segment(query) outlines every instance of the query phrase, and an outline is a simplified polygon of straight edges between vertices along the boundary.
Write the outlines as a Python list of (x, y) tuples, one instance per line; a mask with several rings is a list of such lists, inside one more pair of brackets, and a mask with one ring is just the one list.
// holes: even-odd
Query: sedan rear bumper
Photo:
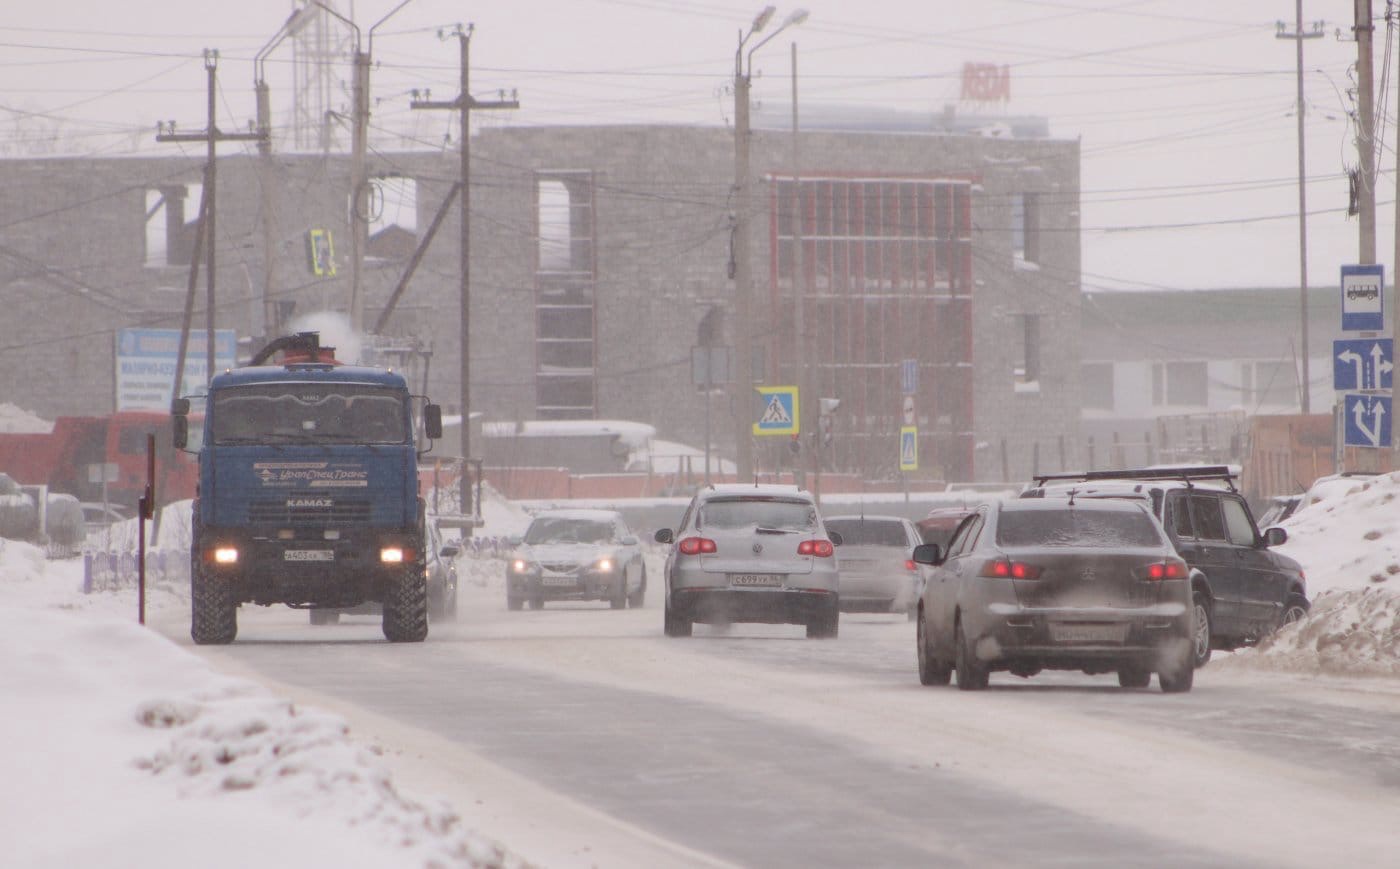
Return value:
[(677, 617), (690, 621), (711, 624), (723, 624), (737, 622), (751, 622), (771, 624), (807, 624), (829, 612), (830, 608), (838, 604), (838, 595), (834, 592), (818, 590), (739, 588), (681, 588), (671, 592), (669, 606)]

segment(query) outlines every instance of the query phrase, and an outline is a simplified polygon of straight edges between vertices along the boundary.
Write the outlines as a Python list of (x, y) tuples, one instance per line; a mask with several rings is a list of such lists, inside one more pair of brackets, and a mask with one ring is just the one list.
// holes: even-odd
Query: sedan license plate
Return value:
[(334, 551), (327, 549), (318, 549), (314, 550), (285, 550), (283, 559), (287, 561), (310, 562), (328, 562), (334, 560)]
[(1122, 643), (1126, 637), (1128, 625), (1124, 624), (1053, 623), (1049, 625), (1051, 638), (1054, 642), (1079, 643)]
[(737, 586), (760, 587), (772, 587), (781, 586), (785, 579), (785, 575), (779, 574), (729, 574), (730, 585)]
[(576, 578), (569, 576), (547, 576), (541, 578), (541, 584), (549, 586), (571, 586), (576, 585)]

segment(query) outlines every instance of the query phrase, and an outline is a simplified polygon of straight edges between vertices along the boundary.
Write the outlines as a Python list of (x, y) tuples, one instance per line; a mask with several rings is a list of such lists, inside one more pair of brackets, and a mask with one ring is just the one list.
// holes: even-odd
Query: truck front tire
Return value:
[(392, 582), (383, 605), (383, 633), (390, 642), (421, 642), (426, 638), (428, 631), (428, 594), (426, 578), (420, 569), (410, 569), (400, 573)]
[(191, 572), (191, 637), (197, 645), (229, 644), (235, 639), (237, 632), (237, 606), (228, 583), (223, 577), (211, 575), (197, 564)]

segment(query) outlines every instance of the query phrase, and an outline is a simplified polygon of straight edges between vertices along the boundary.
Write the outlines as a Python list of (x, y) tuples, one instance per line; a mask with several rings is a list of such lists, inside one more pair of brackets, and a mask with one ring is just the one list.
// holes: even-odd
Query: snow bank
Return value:
[[(82, 561), (48, 561), (39, 547), (0, 539), (0, 694), (17, 714), (0, 717), (0, 797), (0, 840), (6, 843), (5, 865), (40, 867), (120, 865), (157, 869), (262, 865), (364, 867), (520, 866), (521, 860), (468, 829), (447, 804), (416, 799), (399, 791), (378, 753), (355, 742), (343, 718), (281, 700), (257, 683), (221, 675), (205, 662), (137, 623), (134, 590), (82, 595)], [(152, 587), (147, 611), (187, 609), (187, 595)]]
[(1304, 569), (1312, 607), (1309, 617), (1266, 638), (1256, 647), (1228, 657), (1229, 663), (1310, 673), (1400, 675), (1400, 476), (1400, 472), (1366, 478), (1333, 481), (1320, 491), (1320, 500), (1300, 510), (1283, 524), (1290, 540), (1276, 550), (1297, 559)]

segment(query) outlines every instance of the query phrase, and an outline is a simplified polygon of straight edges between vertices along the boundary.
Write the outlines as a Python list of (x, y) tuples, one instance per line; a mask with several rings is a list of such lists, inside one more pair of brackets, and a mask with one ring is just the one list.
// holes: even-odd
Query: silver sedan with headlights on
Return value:
[(924, 685), (947, 684), (955, 670), (959, 690), (986, 689), (990, 672), (1002, 669), (1026, 678), (1046, 669), (1076, 669), (1091, 674), (1115, 672), (1122, 688), (1146, 688), (1154, 671), (1164, 692), (1189, 692), (1193, 681), (1192, 635), (1194, 618), (1188, 568), (1149, 509), (1140, 502), (1069, 497), (1065, 499), (1010, 499), (979, 507), (959, 524), (944, 554), (936, 543), (916, 547), (914, 560), (935, 565), (918, 607), (916, 648), (920, 680)]
[(826, 529), (812, 494), (789, 485), (723, 484), (702, 488), (693, 498), (676, 530), (665, 528), (656, 532), (656, 542), (673, 544), (666, 563), (665, 636), (690, 637), (694, 621), (711, 624), (746, 622), (805, 625), (808, 638), (836, 638), (840, 614), (838, 575), (834, 546), (840, 543), (839, 535)]
[(527, 600), (532, 609), (541, 609), (547, 600), (608, 601), (613, 609), (642, 607), (646, 590), (646, 570), (639, 541), (617, 511), (573, 509), (541, 512), (535, 516), (522, 538), (512, 541), (517, 547), (506, 563), (507, 607), (518, 611)]

